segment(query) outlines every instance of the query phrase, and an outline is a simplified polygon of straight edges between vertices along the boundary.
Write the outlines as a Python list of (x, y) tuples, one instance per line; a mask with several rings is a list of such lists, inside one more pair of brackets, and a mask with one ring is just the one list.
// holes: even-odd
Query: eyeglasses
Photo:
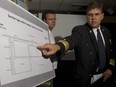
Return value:
[(87, 16), (89, 17), (93, 17), (93, 16), (97, 17), (101, 15), (103, 13), (99, 13), (91, 14), (93, 13), (88, 13)]

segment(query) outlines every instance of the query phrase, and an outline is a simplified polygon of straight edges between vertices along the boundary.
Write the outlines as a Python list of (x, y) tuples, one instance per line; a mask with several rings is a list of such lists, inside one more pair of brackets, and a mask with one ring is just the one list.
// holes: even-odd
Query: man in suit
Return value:
[[(101, 21), (103, 20), (104, 16), (103, 7), (102, 3), (98, 2), (94, 2), (89, 4), (87, 9), (86, 12), (87, 22), (86, 24), (77, 26), (73, 28), (72, 33), (70, 36), (66, 37), (62, 40), (59, 40), (56, 44), (52, 44), (46, 43), (46, 44), (42, 46), (39, 46), (36, 48), (42, 51), (44, 55), (48, 56), (56, 53), (59, 56), (65, 53), (66, 51), (74, 49), (75, 53), (75, 79), (76, 87), (99, 87), (103, 86), (104, 87), (105, 84), (111, 76), (112, 75), (112, 71), (115, 65), (115, 62), (112, 55), (112, 44), (111, 35), (108, 29), (101, 25)], [(99, 45), (99, 37), (97, 36), (100, 36), (102, 41), (102, 45), (104, 46)], [(99, 80), (95, 81), (96, 79), (94, 78), (96, 78)], [(98, 33), (99, 30), (99, 35)]]

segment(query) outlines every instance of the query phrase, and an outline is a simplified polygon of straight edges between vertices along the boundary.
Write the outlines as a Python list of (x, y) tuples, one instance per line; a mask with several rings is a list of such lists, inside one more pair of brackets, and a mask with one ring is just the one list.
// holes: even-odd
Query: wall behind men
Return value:
[(75, 26), (84, 24), (86, 21), (85, 15), (77, 15), (63, 14), (56, 14), (56, 25), (54, 29), (53, 28), (53, 32), (54, 36), (59, 36), (64, 37), (70, 35), (73, 27)]

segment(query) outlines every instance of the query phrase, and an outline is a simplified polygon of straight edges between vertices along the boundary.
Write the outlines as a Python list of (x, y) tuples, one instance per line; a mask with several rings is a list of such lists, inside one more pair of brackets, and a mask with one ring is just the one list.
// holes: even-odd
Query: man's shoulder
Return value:
[(81, 31), (81, 32), (86, 30), (87, 26), (85, 25), (77, 25), (79, 26), (75, 26), (72, 31)]
[(73, 28), (83, 28), (87, 26), (84, 25), (78, 25)]
[(107, 32), (110, 32), (110, 30), (106, 27), (102, 25), (101, 28), (102, 29)]

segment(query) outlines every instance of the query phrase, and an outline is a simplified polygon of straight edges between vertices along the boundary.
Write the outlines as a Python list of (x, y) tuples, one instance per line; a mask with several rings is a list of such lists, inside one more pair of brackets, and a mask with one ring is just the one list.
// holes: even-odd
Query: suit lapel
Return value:
[(97, 41), (93, 31), (91, 28), (92, 27), (88, 27), (90, 26), (86, 23), (85, 25), (87, 26), (87, 30), (89, 34), (90, 39), (95, 50), (97, 55), (98, 55), (98, 49), (99, 51)]

